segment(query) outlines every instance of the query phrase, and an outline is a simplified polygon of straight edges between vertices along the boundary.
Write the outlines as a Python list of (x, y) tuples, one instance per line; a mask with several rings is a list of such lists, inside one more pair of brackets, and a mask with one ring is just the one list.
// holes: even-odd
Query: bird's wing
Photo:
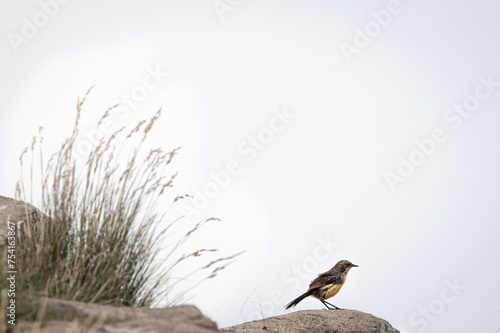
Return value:
[(326, 273), (322, 273), (324, 274), (320, 274), (317, 278), (312, 281), (309, 287), (309, 290), (322, 287), (326, 285), (333, 284), (333, 285), (342, 283), (342, 279), (340, 276), (336, 275), (329, 275)]

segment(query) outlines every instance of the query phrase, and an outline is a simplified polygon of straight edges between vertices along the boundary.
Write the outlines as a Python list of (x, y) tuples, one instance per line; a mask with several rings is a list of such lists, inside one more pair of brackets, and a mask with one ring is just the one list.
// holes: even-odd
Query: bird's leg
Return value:
[(320, 300), (325, 306), (328, 310), (332, 310), (333, 309), (329, 307), (326, 301)]
[[(325, 306), (327, 306), (328, 309), (333, 310), (333, 308), (336, 308), (334, 309), (339, 310), (341, 309), (336, 306), (328, 302), (324, 301), (322, 301)], [(334, 307), (332, 308), (330, 308), (329, 309), (328, 305)]]

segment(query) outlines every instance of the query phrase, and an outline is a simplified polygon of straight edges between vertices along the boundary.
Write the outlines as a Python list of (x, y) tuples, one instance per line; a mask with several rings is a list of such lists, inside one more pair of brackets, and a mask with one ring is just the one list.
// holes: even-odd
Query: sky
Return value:
[[(167, 150), (182, 147), (172, 167), (180, 173), (170, 195), (192, 194), (194, 198), (175, 208), (186, 217), (185, 226), (201, 218), (217, 217), (222, 220), (205, 225), (184, 248), (218, 248), (221, 256), (246, 251), (215, 278), (200, 282), (195, 274), (183, 286), (199, 285), (181, 294), (185, 302), (195, 305), (222, 327), (287, 312), (283, 306), (304, 292), (312, 279), (344, 258), (360, 266), (351, 270), (341, 292), (329, 301), (339, 307), (363, 311), (385, 319), (402, 332), (500, 332), (500, 240), (500, 130), (500, 3), (483, 0), (473, 2), (415, 0), (387, 1), (165, 0), (130, 1), (29, 0), (21, 2), (1, 1), (0, 78), (2, 117), (0, 124), (0, 195), (12, 196), (20, 174), (18, 157), (42, 125), (44, 129), (44, 149), (49, 156), (71, 132), (77, 98), (95, 85), (85, 105), (81, 123), (82, 140), (77, 148), (82, 151), (94, 133), (98, 119), (110, 105), (121, 104), (111, 118), (112, 129), (134, 125), (140, 120), (152, 117), (161, 106), (163, 113), (147, 144)], [(323, 308), (319, 301), (308, 297), (291, 311)]]

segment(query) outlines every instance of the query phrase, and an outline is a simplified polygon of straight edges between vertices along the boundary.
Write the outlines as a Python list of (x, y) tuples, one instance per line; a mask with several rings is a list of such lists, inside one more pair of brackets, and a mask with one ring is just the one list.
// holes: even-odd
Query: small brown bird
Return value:
[(311, 282), (307, 291), (303, 294), (286, 305), (284, 309), (288, 309), (296, 305), (305, 298), (309, 296), (312, 296), (320, 300), (329, 310), (334, 308), (341, 309), (330, 303), (326, 302), (326, 300), (336, 295), (339, 291), (345, 282), (348, 271), (353, 267), (360, 267), (347, 260), (340, 260), (333, 268), (326, 272), (321, 274)]

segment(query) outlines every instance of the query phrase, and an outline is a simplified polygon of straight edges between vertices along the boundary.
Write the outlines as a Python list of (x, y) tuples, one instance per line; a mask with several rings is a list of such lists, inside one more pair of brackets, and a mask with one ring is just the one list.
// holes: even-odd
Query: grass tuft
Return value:
[[(34, 154), (39, 153), (41, 176), (41, 197), (39, 207), (41, 212), (36, 219), (30, 219), (18, 231), (18, 245), (16, 250), (17, 280), (18, 317), (33, 320), (40, 316), (39, 307), (44, 297), (49, 297), (88, 302), (139, 307), (152, 305), (166, 297), (176, 283), (167, 283), (168, 277), (176, 266), (183, 261), (216, 251), (215, 249), (201, 249), (174, 259), (181, 245), (204, 224), (215, 219), (211, 218), (199, 222), (173, 243), (166, 245), (171, 250), (165, 257), (159, 258), (167, 231), (180, 219), (165, 223), (165, 216), (172, 205), (190, 195), (176, 197), (160, 215), (154, 211), (163, 196), (172, 185), (177, 173), (167, 174), (168, 167), (180, 148), (166, 152), (157, 148), (143, 154), (141, 148), (154, 124), (161, 115), (161, 109), (149, 120), (139, 122), (129, 133), (123, 128), (105, 137), (96, 140), (83, 163), (78, 163), (74, 154), (79, 134), (79, 123), (83, 105), (92, 88), (76, 104), (76, 118), (71, 135), (65, 140), (58, 151), (44, 165), (42, 150), (42, 129), (20, 157), (21, 171), (27, 155), (31, 154), (30, 177), (30, 199), (25, 188), (26, 182), (23, 175), (16, 187), (16, 198), (33, 203), (33, 166)], [(206, 270), (207, 278), (212, 278), (238, 255), (215, 259), (197, 270)], [(100, 127), (116, 106), (105, 111), (98, 123)], [(1, 275), (0, 289), (4, 289), (6, 279)]]

